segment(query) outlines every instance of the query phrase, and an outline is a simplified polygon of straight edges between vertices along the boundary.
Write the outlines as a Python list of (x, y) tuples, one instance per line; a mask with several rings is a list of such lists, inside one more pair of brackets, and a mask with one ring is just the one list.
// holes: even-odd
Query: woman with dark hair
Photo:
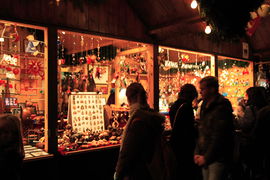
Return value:
[(194, 172), (196, 171), (195, 164), (193, 159), (195, 146), (196, 142), (196, 131), (194, 123), (195, 123), (193, 110), (192, 103), (198, 96), (196, 88), (191, 84), (185, 84), (181, 89), (179, 93), (178, 100), (171, 106), (169, 114), (170, 114), (170, 119), (172, 127), (171, 144), (173, 149), (175, 153), (179, 168), (178, 173), (183, 177), (189, 177), (189, 179), (195, 179)]
[(147, 94), (142, 85), (138, 83), (133, 83), (127, 88), (126, 93), (127, 98), (130, 108), (130, 116), (125, 128), (122, 139), (122, 141), (114, 179), (121, 180), (125, 179), (130, 180), (150, 180), (157, 179), (153, 176), (158, 175), (158, 169), (150, 169), (151, 162), (155, 161), (154, 156), (156, 145), (157, 140), (160, 139), (163, 129), (164, 117), (158, 113), (154, 112), (149, 106), (147, 102)]
[(20, 179), (20, 173), (23, 157), (24, 159), (24, 152), (21, 133), (21, 127), (19, 119), (15, 116), (11, 115), (4, 115), (0, 116), (0, 161), (1, 177), (6, 177), (6, 179), (12, 180), (16, 180)]
[(241, 115), (238, 115), (237, 119), (236, 128), (239, 129), (248, 136), (252, 134), (249, 133), (252, 133), (252, 129), (254, 128), (256, 121), (257, 112), (268, 104), (266, 95), (265, 91), (263, 87), (251, 87), (246, 90), (246, 94), (247, 98), (246, 102), (243, 106), (243, 112), (245, 112)]
[(236, 129), (240, 130), (240, 134), (239, 132), (240, 138), (240, 151), (239, 149), (240, 154), (240, 158), (241, 162), (247, 166), (254, 176), (259, 175), (261, 170), (260, 165), (263, 163), (259, 162), (258, 163), (258, 158), (256, 158), (256, 154), (260, 153), (256, 146), (254, 141), (256, 136), (256, 131), (258, 124), (258, 117), (260, 110), (267, 106), (268, 104), (265, 89), (262, 87), (251, 87), (246, 90), (246, 94), (247, 98), (246, 102), (243, 106), (243, 113), (239, 114), (236, 119)]

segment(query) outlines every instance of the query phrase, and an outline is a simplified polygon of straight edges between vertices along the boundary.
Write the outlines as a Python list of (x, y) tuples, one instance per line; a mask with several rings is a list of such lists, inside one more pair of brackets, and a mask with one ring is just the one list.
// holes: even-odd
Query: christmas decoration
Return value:
[(205, 19), (205, 21), (209, 23), (213, 29), (215, 34), (221, 38), (228, 38), (241, 37), (245, 35), (245, 31), (247, 23), (250, 19), (250, 13), (258, 8), (265, 1), (261, 0), (240, 0), (236, 2), (225, 0), (198, 0), (200, 7), (200, 13), (201, 17)]
[(37, 50), (37, 47), (38, 45), (44, 43), (42, 44), (46, 44), (42, 41), (35, 40), (35, 39), (34, 35), (29, 35), (25, 38), (28, 40), (27, 48), (26, 46), (25, 52), (31, 53), (31, 54), (35, 56), (39, 54), (44, 54), (40, 52)]
[(40, 76), (42, 79), (43, 81), (44, 79), (44, 71), (42, 66), (42, 62), (34, 60), (32, 60), (28, 63), (27, 72), (28, 74), (36, 76)]

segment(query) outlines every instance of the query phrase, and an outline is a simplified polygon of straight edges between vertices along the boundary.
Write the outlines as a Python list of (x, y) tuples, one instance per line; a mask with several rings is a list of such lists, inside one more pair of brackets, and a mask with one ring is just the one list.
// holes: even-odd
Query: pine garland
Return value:
[(200, 5), (200, 13), (201, 17), (205, 19), (211, 26), (213, 31), (212, 36), (217, 36), (222, 39), (231, 39), (237, 37), (237, 38), (245, 36), (245, 29), (250, 18), (250, 12), (251, 12), (259, 8), (264, 1), (265, 0), (197, 0)]

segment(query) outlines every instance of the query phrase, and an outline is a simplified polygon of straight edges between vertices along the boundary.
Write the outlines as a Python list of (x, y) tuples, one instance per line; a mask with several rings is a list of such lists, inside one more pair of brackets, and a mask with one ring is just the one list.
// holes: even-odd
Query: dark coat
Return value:
[(22, 139), (20, 128), (20, 123), (18, 118), (14, 116), (10, 115), (2, 115), (4, 116), (0, 116), (0, 166), (1, 176), (4, 177), (9, 177), (5, 179), (15, 180), (20, 179), (20, 174), (22, 162), (24, 157), (24, 153)]
[[(170, 110), (170, 119), (173, 125), (172, 126), (171, 144), (175, 154), (178, 164), (179, 168), (178, 173), (183, 177), (185, 174), (190, 177), (194, 172), (195, 164), (193, 159), (194, 151), (196, 143), (196, 130), (194, 124), (194, 117), (193, 108), (191, 102), (186, 102), (186, 101), (182, 99), (178, 99), (172, 106)], [(175, 117), (175, 123), (174, 121), (173, 117), (174, 119)], [(177, 113), (178, 110), (178, 115)]]
[(122, 143), (122, 146), (119, 154), (118, 161), (116, 168), (116, 175), (119, 180), (125, 179), (132, 180), (150, 180), (152, 179), (149, 171), (147, 165), (149, 163), (152, 161), (153, 154), (155, 150), (155, 138), (160, 137), (163, 131), (163, 127), (164, 117), (159, 114), (154, 112), (151, 110), (140, 110), (135, 111), (133, 118), (129, 120), (131, 121), (127, 128), (125, 137)]
[(212, 103), (206, 107), (206, 102), (203, 102), (201, 109), (199, 129), (199, 136), (196, 149), (195, 154), (199, 154), (205, 156), (205, 164), (206, 166), (214, 162), (222, 162), (226, 163), (232, 159), (233, 147), (233, 141), (234, 135), (232, 107), (230, 101), (222, 96), (223, 95), (218, 94)]

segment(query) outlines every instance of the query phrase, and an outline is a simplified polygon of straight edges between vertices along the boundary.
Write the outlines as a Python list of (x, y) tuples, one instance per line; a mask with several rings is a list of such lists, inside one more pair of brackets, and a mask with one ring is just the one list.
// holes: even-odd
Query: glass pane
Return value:
[(25, 154), (26, 158), (47, 155), (46, 151), (47, 147), (47, 133), (46, 129), (47, 119), (46, 121), (47, 95), (46, 87), (47, 77), (46, 73), (47, 67), (47, 50), (45, 34), (46, 32), (44, 28), (29, 25), (25, 25), (4, 21), (0, 21), (1, 32), (0, 43), (0, 90), (1, 94), (0, 101), (0, 114), (12, 114), (20, 117), (22, 123), (23, 135), (23, 142), (25, 146)]
[(201, 78), (206, 77), (204, 76), (214, 75), (214, 57), (210, 55), (187, 51), (175, 49), (164, 47), (159, 47), (159, 58), (158, 56), (159, 63), (159, 86), (160, 92), (159, 107), (160, 111), (164, 112), (168, 112), (170, 105), (177, 100), (177, 97), (181, 87), (182, 86), (187, 83), (193, 84), (198, 88), (198, 84)]
[(153, 75), (152, 71), (153, 67), (153, 48), (151, 45), (128, 41), (79, 33), (63, 31), (59, 30), (58, 34), (58, 96), (59, 128), (58, 133), (59, 151), (65, 155), (69, 151), (115, 146), (121, 142), (121, 135), (124, 127), (128, 119), (128, 104), (125, 94), (127, 86), (133, 82), (140, 82), (144, 87), (148, 93), (148, 102), (153, 107)]
[(231, 101), (233, 107), (235, 108), (240, 100), (244, 98), (245, 92), (248, 88), (253, 86), (253, 63), (250, 61), (246, 61), (238, 59), (235, 59), (223, 57), (218, 57), (218, 69), (219, 79), (220, 89), (220, 93)]

